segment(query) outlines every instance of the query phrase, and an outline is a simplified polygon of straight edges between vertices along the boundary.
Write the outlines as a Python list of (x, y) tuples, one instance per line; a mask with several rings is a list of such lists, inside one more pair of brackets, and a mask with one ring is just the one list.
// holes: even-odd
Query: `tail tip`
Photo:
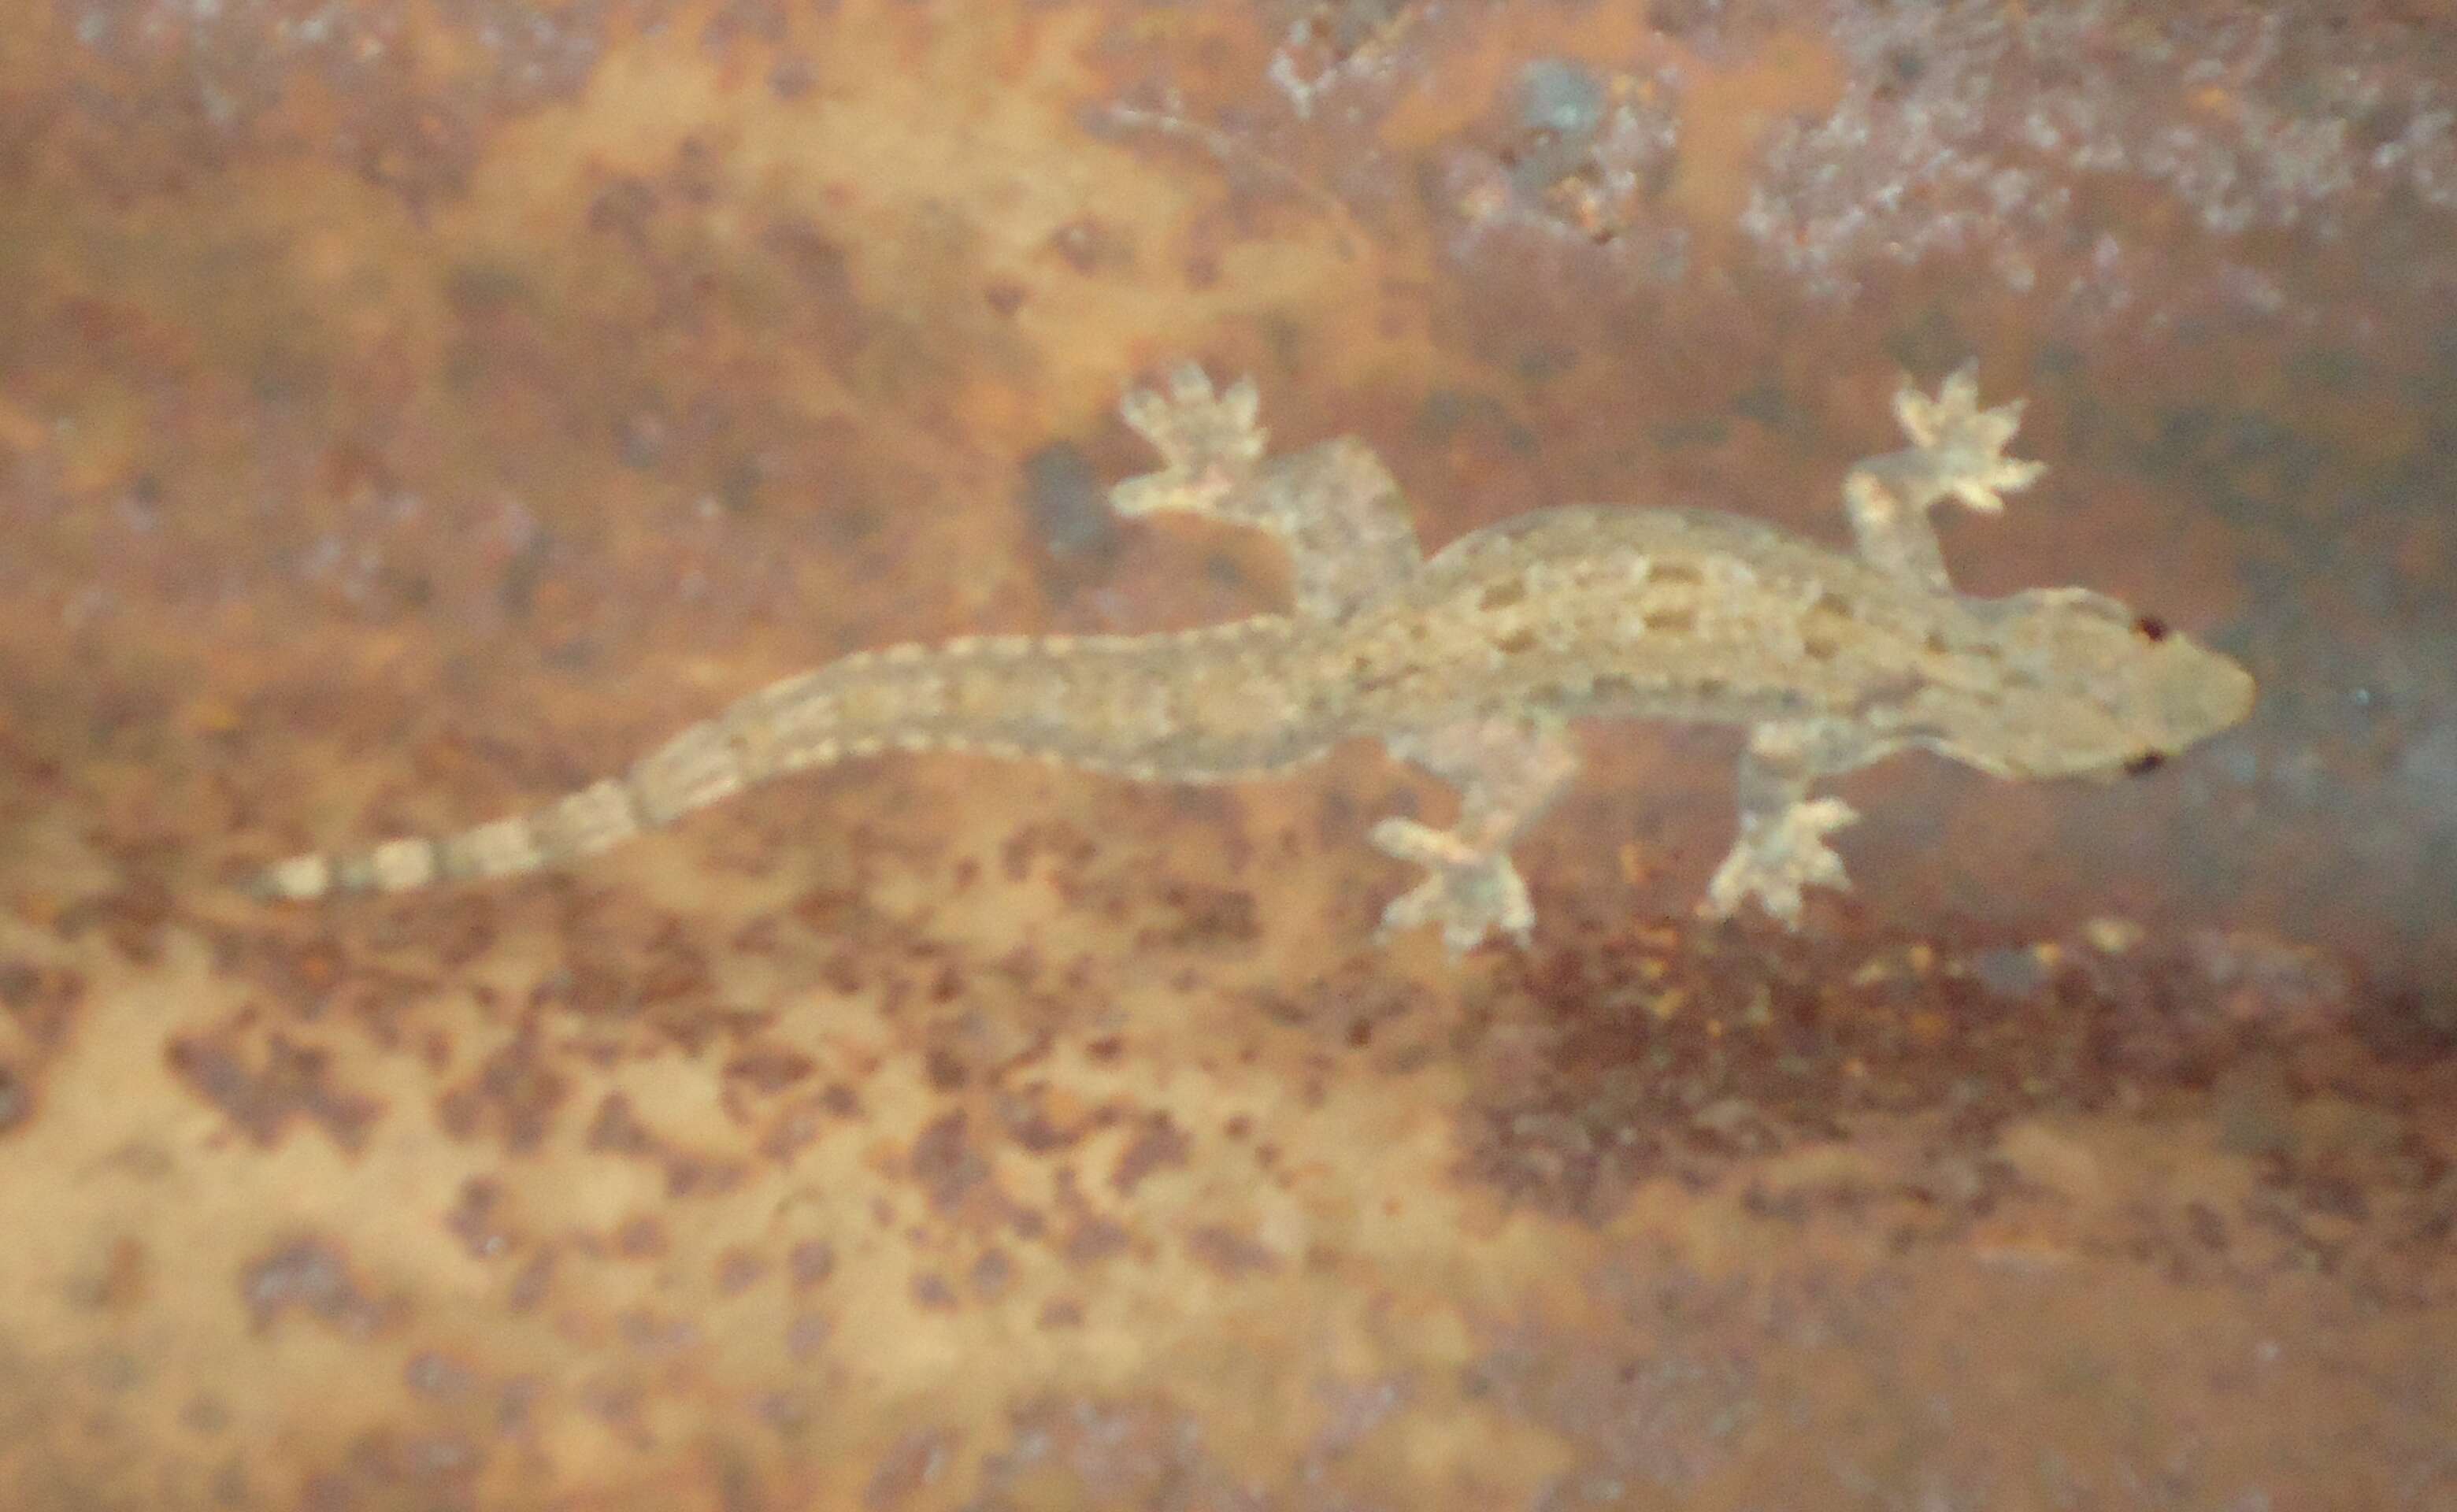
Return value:
[(332, 867), (325, 858), (315, 854), (288, 859), (258, 870), (243, 881), (242, 890), (250, 896), (262, 901), (290, 901), (312, 900), (329, 891), (333, 881)]

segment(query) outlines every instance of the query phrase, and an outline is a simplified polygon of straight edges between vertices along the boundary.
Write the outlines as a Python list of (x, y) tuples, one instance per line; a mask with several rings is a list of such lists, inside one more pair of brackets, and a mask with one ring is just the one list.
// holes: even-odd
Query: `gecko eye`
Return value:
[(2153, 615), (2144, 614), (2136, 619), (2135, 632), (2145, 640), (2154, 644), (2164, 640), (2170, 633), (2170, 629), (2164, 620)]
[(2165, 764), (2165, 755), (2156, 752), (2145, 752), (2132, 757), (2125, 762), (2123, 769), (2128, 776), (2142, 776), (2156, 771)]

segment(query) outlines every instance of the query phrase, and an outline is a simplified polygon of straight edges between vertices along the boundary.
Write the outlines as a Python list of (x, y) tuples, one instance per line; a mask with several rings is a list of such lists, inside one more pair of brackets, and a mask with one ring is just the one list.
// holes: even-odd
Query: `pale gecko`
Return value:
[(2076, 587), (1967, 597), (1951, 585), (1929, 513), (1948, 498), (1986, 514), (2041, 476), (2042, 464), (2006, 457), (2021, 402), (1980, 409), (1969, 363), (1930, 397), (1905, 382), (1892, 407), (1911, 445), (1851, 467), (1841, 490), (1858, 549), (1837, 550), (1730, 513), (1580, 506), (1543, 509), (1476, 530), (1427, 557), (1392, 474), (1363, 441), (1345, 437), (1270, 458), (1250, 379), (1218, 391), (1195, 365), (1125, 398), (1122, 415), (1166, 463), (1110, 491), (1122, 517), (1176, 511), (1259, 528), (1277, 538), (1292, 564), (1292, 608), (1193, 632), (1145, 635), (984, 636), (859, 653), (756, 691), (612, 777), (537, 810), (444, 837), (396, 839), (350, 856), (299, 856), (260, 874), (259, 892), (287, 899), (507, 876), (595, 853), (772, 777), (889, 750), (967, 750), (1045, 759), (1157, 781), (1221, 783), (1286, 770), (1366, 735), (1459, 789), (1460, 812), (1449, 829), (1390, 817), (1372, 829), (1375, 846), (1430, 873), (1383, 911), (1384, 933), (1435, 924), (1453, 953), (1497, 934), (1526, 942), (1536, 916), (1509, 850), (1578, 771), (1569, 721), (1591, 717), (1696, 721), (1747, 729), (1738, 772), (1739, 837), (1708, 882), (1700, 912), (1726, 917), (1749, 901), (1797, 928), (1806, 886), (1847, 887), (1845, 868), (1826, 838), (1857, 815), (1811, 785), (1909, 748), (1928, 750), (2005, 779), (2109, 775), (2153, 765), (2247, 716), (2255, 684), (2242, 666), (2104, 595)]

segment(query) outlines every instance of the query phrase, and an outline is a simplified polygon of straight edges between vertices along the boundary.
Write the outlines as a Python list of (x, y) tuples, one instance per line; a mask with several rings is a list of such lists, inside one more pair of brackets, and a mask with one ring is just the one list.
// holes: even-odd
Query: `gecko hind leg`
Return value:
[(1392, 737), (1388, 743), (1394, 755), (1431, 772), (1462, 790), (1459, 818), (1449, 831), (1396, 817), (1381, 820), (1371, 834), (1375, 846), (1394, 858), (1425, 866), (1432, 875), (1385, 908), (1381, 935), (1437, 923), (1447, 950), (1456, 958), (1497, 932), (1526, 944), (1535, 918), (1525, 884), (1508, 856), (1508, 847), (1546, 808), (1578, 771), (1578, 751), (1566, 731), (1554, 724), (1493, 717)]
[(1951, 591), (1951, 582), (1929, 511), (1949, 497), (1980, 513), (2002, 512), (2005, 493), (2025, 488), (2044, 472), (2044, 464), (2002, 455), (2018, 425), (2023, 404), (2019, 399), (1984, 410), (1977, 406), (1976, 363), (1972, 361), (1954, 370), (1932, 399), (1906, 380), (1893, 397), (1894, 414), (1912, 446), (1860, 462), (1848, 475), (1844, 487), (1847, 507), (1863, 558), (1880, 569), (1936, 591)]
[(1317, 617), (1336, 617), (1414, 573), (1424, 557), (1398, 487), (1372, 448), (1351, 438), (1325, 443), (1286, 458), (1266, 458), (1267, 432), (1258, 423), (1258, 395), (1249, 378), (1217, 391), (1200, 366), (1189, 363), (1173, 370), (1163, 388), (1131, 389), (1121, 403), (1122, 418), (1161, 454), (1163, 468), (1121, 483), (1109, 493), (1113, 510), (1129, 518), (1163, 512), (1189, 513), (1265, 530), (1290, 555), (1298, 611)]
[(1739, 769), (1740, 834), (1710, 881), (1698, 912), (1707, 919), (1728, 918), (1752, 897), (1772, 917), (1792, 929), (1800, 927), (1805, 887), (1815, 885), (1846, 890), (1849, 884), (1842, 860), (1827, 842), (1827, 835), (1857, 819), (1856, 811), (1839, 797), (1810, 798), (1807, 790), (1816, 779), (1856, 769), (1889, 754), (1895, 747), (1837, 725), (1768, 724), (1755, 728)]

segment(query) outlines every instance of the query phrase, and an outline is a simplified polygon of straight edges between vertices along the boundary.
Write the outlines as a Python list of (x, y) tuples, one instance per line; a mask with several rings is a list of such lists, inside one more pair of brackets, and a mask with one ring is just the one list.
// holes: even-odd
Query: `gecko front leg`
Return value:
[(1258, 397), (1249, 378), (1217, 392), (1201, 368), (1189, 363), (1173, 371), (1165, 389), (1135, 389), (1121, 404), (1122, 418), (1162, 454), (1163, 469), (1120, 483), (1109, 494), (1113, 509), (1123, 517), (1183, 511), (1265, 530), (1279, 540), (1291, 558), (1297, 610), (1312, 617), (1334, 618), (1416, 572), (1423, 552), (1396, 484), (1373, 450), (1354, 439), (1332, 440), (1287, 458), (1266, 459), (1266, 431), (1257, 424)]
[(1506, 852), (1515, 840), (1578, 772), (1577, 750), (1566, 731), (1554, 722), (1495, 717), (1392, 736), (1385, 742), (1394, 756), (1434, 773), (1462, 791), (1459, 820), (1447, 831), (1404, 818), (1385, 818), (1374, 827), (1371, 839), (1385, 854), (1427, 867), (1430, 877), (1387, 906), (1380, 925), (1383, 934), (1438, 923), (1446, 948), (1456, 957), (1498, 931), (1525, 944), (1535, 918), (1526, 888)]
[(1947, 378), (1933, 400), (1905, 380), (1892, 400), (1895, 417), (1913, 445), (1909, 448), (1862, 461), (1846, 478), (1845, 498), (1861, 554), (1872, 565), (1937, 592), (1951, 592), (1951, 587), (1929, 511), (1949, 497), (1980, 513), (1997, 513), (2004, 508), (2003, 493), (2026, 487), (2045, 471), (2042, 463), (2004, 457), (2003, 449), (2018, 426), (2023, 401), (2017, 400), (1984, 410), (1977, 408), (1976, 362), (1967, 362)]
[(1795, 929), (1800, 925), (1805, 886), (1848, 887), (1841, 858), (1827, 843), (1826, 835), (1853, 821), (1858, 814), (1841, 798), (1809, 798), (1808, 790), (1814, 781), (1874, 762), (1899, 748), (1899, 742), (1877, 740), (1848, 725), (1823, 722), (1760, 725), (1754, 729), (1739, 768), (1740, 834), (1711, 880), (1699, 913), (1711, 920), (1728, 917), (1753, 896), (1773, 918)]

